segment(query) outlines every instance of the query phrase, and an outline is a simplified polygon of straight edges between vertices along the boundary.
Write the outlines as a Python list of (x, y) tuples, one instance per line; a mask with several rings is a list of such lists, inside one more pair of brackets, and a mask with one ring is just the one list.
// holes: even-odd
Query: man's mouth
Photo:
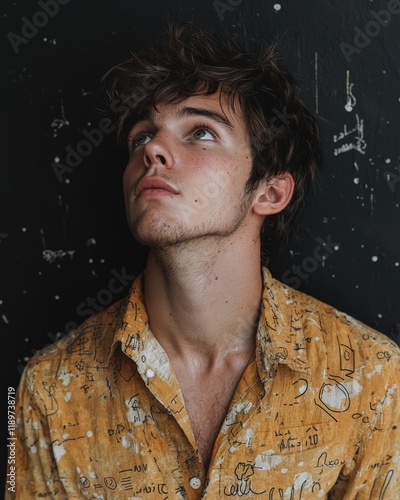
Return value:
[(173, 186), (168, 183), (159, 177), (148, 176), (144, 176), (139, 182), (136, 187), (135, 192), (136, 197), (166, 196), (178, 194), (178, 190)]

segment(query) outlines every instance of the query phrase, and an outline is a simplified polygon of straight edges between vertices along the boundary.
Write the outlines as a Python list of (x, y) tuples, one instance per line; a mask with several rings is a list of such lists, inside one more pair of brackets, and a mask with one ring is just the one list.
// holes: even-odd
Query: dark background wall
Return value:
[[(323, 137), (325, 158), (321, 186), (311, 195), (296, 236), (281, 255), (270, 264), (271, 272), (278, 278), (342, 310), (400, 342), (400, 9), (395, 0), (318, 0), (281, 0), (202, 0), (120, 0), (108, 1), (46, 0), (40, 1), (2, 0), (1, 64), (0, 249), (0, 326), (3, 360), (4, 401), (8, 386), (16, 387), (22, 367), (33, 353), (127, 292), (131, 278), (142, 270), (146, 252), (131, 239), (125, 220), (121, 183), (126, 156), (107, 129), (90, 152), (83, 147), (70, 172), (62, 171), (68, 153), (100, 127), (98, 89), (102, 75), (113, 65), (129, 56), (130, 51), (145, 47), (162, 30), (167, 17), (179, 21), (192, 20), (202, 27), (225, 27), (233, 34), (255, 34), (267, 41), (279, 41), (284, 64), (296, 75), (305, 101), (317, 115)], [(122, 284), (116, 293), (108, 285), (114, 276)], [(43, 17), (44, 6), (51, 13)]]

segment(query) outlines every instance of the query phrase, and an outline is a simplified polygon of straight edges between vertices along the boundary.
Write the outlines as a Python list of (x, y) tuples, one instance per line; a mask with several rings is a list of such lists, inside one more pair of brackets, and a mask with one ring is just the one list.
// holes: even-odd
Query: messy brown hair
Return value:
[(262, 258), (266, 262), (287, 244), (304, 206), (305, 196), (317, 178), (322, 156), (318, 124), (313, 112), (299, 99), (296, 80), (280, 63), (276, 44), (252, 43), (251, 49), (245, 47), (249, 42), (240, 43), (238, 39), (225, 33), (197, 28), (192, 23), (170, 23), (163, 35), (154, 44), (142, 51), (131, 54), (130, 58), (110, 69), (103, 78), (104, 87), (110, 116), (115, 123), (118, 138), (124, 142), (133, 123), (151, 107), (157, 108), (157, 103), (178, 103), (191, 96), (213, 94), (219, 90), (226, 96), (233, 112), (238, 106), (243, 113), (252, 150), (252, 171), (246, 186), (247, 192), (251, 192), (260, 182), (286, 172), (293, 176), (295, 184), (293, 196), (287, 207), (280, 213), (266, 217), (262, 229)]

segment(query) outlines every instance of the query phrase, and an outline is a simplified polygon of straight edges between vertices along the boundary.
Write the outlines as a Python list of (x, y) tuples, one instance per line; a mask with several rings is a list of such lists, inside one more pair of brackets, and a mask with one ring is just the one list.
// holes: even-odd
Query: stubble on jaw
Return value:
[(178, 249), (184, 246), (194, 247), (198, 244), (202, 245), (205, 243), (211, 245), (213, 241), (217, 243), (222, 239), (234, 234), (242, 226), (250, 208), (252, 199), (252, 193), (244, 192), (239, 204), (234, 205), (234, 200), (230, 200), (228, 204), (232, 204), (235, 208), (235, 213), (227, 222), (226, 227), (221, 227), (219, 221), (219, 214), (215, 212), (214, 217), (200, 224), (197, 224), (191, 227), (186, 223), (176, 219), (168, 221), (168, 219), (162, 220), (163, 216), (162, 211), (150, 209), (146, 211), (133, 222), (130, 225), (131, 232), (136, 241), (142, 245), (147, 246), (153, 250), (160, 252), (174, 248)]

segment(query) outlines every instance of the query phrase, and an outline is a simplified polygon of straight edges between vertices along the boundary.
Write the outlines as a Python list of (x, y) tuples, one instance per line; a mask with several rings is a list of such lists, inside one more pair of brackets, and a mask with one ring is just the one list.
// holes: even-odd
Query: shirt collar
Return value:
[[(256, 355), (257, 363), (262, 381), (271, 379), (271, 371), (276, 363), (286, 365), (292, 370), (309, 373), (309, 367), (306, 344), (302, 329), (302, 318), (296, 303), (296, 296), (298, 292), (284, 285), (273, 277), (266, 267), (262, 267), (262, 273), (264, 285), (262, 296), (261, 312), (257, 330)], [(141, 273), (132, 283), (129, 294), (123, 301), (120, 319), (115, 333), (111, 349), (110, 357), (119, 343), (122, 351), (135, 361), (138, 366), (138, 371), (144, 376), (150, 371), (155, 372), (164, 379), (169, 377), (169, 365), (164, 351), (149, 329), (148, 317), (144, 302), (144, 273)]]
[(259, 369), (263, 370), (268, 369), (275, 362), (286, 365), (293, 370), (308, 373), (310, 372), (307, 351), (307, 343), (309, 339), (305, 338), (302, 326), (302, 315), (297, 303), (298, 292), (273, 278), (269, 270), (263, 265), (262, 272), (264, 284), (262, 298), (261, 311), (257, 334)]

